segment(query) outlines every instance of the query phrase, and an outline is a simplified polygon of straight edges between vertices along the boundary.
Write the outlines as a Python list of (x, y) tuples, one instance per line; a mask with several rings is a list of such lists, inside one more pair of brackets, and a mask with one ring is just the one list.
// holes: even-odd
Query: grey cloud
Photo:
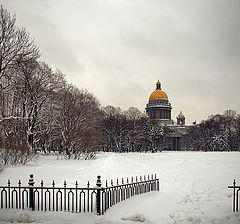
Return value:
[(104, 105), (109, 104), (126, 109), (131, 106), (135, 106), (143, 110), (150, 94), (155, 88), (155, 83), (159, 75), (163, 89), (168, 95), (173, 107), (173, 120), (181, 108), (185, 114), (188, 122), (205, 119), (212, 113), (221, 113), (226, 109), (236, 109), (239, 113), (240, 103), (236, 100), (240, 92), (238, 85), (240, 78), (240, 67), (239, 63), (240, 49), (239, 41), (240, 37), (240, 0), (203, 0), (199, 1), (185, 0), (118, 0), (92, 0), (86, 1), (68, 0), (34, 1), (0, 0), (0, 2), (12, 12), (17, 13), (17, 22), (26, 28), (35, 39), (43, 54), (43, 59), (52, 66), (58, 67), (66, 73), (68, 79), (79, 87), (87, 88), (95, 94)]

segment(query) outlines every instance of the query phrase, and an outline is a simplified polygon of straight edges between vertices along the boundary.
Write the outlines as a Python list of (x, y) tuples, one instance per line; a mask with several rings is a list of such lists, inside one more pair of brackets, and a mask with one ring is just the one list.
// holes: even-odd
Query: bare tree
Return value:
[(142, 113), (141, 112), (138, 108), (134, 107), (130, 107), (126, 112), (126, 115), (128, 119), (132, 120), (136, 120), (140, 118)]
[(20, 63), (25, 63), (39, 58), (39, 50), (34, 44), (34, 40), (30, 38), (30, 35), (26, 32), (25, 28), (21, 28), (21, 29), (16, 26), (16, 16), (11, 16), (9, 12), (1, 6), (0, 11), (0, 79), (5, 75), (7, 70), (12, 68)]
[(15, 23), (16, 23), (16, 16), (11, 16), (9, 12), (1, 6), (0, 11), (0, 119), (6, 119), (11, 111), (9, 111), (9, 104), (14, 104), (11, 100), (16, 99), (15, 93), (12, 88), (12, 79), (14, 79), (15, 75), (13, 68), (17, 68), (21, 63), (26, 63), (36, 59), (39, 57), (39, 50), (34, 44), (34, 42), (24, 28), (18, 28)]
[(59, 135), (60, 151), (62, 151), (65, 157), (69, 159), (71, 158), (78, 159), (82, 157), (85, 158), (89, 156), (89, 152), (94, 152), (98, 146), (99, 140), (100, 139), (99, 132), (97, 129), (98, 125), (101, 120), (101, 114), (99, 108), (99, 103), (94, 96), (85, 90), (80, 90), (75, 87), (71, 85), (66, 84), (57, 95), (55, 99), (55, 107), (53, 115), (54, 123)]

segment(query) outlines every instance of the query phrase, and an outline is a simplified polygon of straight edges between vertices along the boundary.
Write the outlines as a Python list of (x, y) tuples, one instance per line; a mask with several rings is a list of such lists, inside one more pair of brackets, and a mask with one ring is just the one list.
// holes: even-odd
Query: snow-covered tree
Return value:
[(190, 127), (188, 132), (187, 139), (187, 150), (203, 150), (207, 151), (226, 150), (239, 150), (239, 137), (238, 139), (239, 133), (238, 116), (226, 114), (222, 115), (217, 115), (211, 116), (206, 120), (197, 125)]

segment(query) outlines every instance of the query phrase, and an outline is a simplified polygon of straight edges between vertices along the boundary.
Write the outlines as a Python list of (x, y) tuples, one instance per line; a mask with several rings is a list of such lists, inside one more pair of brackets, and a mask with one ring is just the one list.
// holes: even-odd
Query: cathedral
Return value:
[(156, 84), (156, 88), (151, 94), (149, 97), (149, 100), (146, 106), (146, 114), (151, 122), (155, 124), (163, 125), (165, 127), (166, 133), (166, 138), (168, 150), (185, 150), (185, 137), (187, 133), (187, 128), (185, 125), (185, 117), (181, 110), (180, 112), (176, 118), (176, 122), (172, 120), (171, 116), (171, 112), (172, 108), (171, 104), (169, 101), (167, 94), (162, 90), (160, 81), (158, 80)]

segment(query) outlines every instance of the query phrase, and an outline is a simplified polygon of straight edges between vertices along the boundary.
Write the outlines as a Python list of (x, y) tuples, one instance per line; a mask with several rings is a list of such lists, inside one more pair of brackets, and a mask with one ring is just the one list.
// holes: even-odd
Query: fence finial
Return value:
[(101, 176), (99, 174), (97, 177), (97, 182), (96, 183), (97, 187), (101, 187), (102, 183), (101, 182)]
[(35, 182), (34, 183), (33, 174), (30, 174), (30, 176), (28, 184), (31, 186), (33, 186)]

